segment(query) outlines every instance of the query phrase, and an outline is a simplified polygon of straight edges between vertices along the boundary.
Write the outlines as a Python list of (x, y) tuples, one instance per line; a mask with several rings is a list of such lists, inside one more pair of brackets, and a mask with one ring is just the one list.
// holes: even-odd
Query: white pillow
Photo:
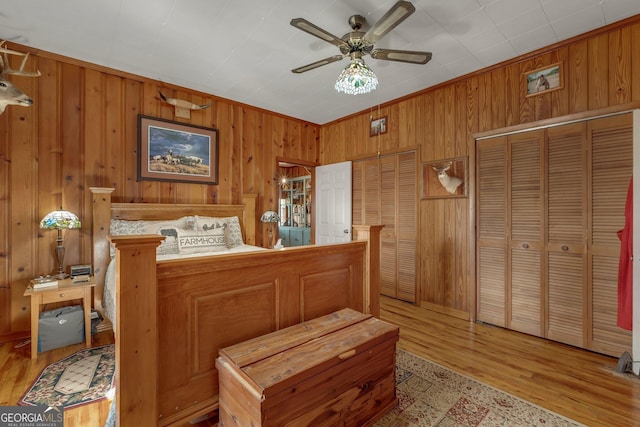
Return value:
[(221, 226), (210, 229), (184, 230), (179, 228), (177, 237), (179, 254), (187, 254), (207, 252), (215, 252), (222, 251), (227, 249), (227, 243), (225, 235), (226, 224), (218, 224)]
[[(157, 234), (163, 235), (166, 237), (157, 248), (157, 254), (178, 254), (179, 252), (177, 237), (178, 239), (179, 229), (190, 230), (195, 230), (196, 224), (195, 217), (191, 216), (187, 216), (174, 220), (159, 220), (155, 221), (135, 220), (124, 220), (112, 219), (110, 225), (110, 235)], [(115, 257), (115, 248), (111, 244), (111, 257)]]
[(226, 225), (225, 234), (227, 247), (230, 249), (244, 244), (239, 219), (237, 216), (229, 217), (222, 217), (218, 218), (214, 217), (196, 216), (197, 229), (205, 231), (221, 226)]

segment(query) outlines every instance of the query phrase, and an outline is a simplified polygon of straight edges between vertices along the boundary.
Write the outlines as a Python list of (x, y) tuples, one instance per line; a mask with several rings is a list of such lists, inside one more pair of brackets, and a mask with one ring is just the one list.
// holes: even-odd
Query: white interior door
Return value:
[(351, 195), (352, 181), (352, 168), (351, 161), (316, 167), (315, 171), (314, 202), (315, 228), (315, 244), (323, 244), (345, 242), (351, 241), (352, 237), (352, 199)]

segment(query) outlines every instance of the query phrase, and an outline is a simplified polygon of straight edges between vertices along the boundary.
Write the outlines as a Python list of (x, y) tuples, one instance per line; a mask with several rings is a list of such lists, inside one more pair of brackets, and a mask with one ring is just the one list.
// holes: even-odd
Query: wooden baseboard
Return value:
[(28, 330), (24, 331), (19, 331), (11, 332), (4, 334), (0, 334), (0, 344), (13, 341), (21, 340), (25, 339), (30, 338), (30, 332), (31, 331)]
[(424, 301), (420, 301), (418, 305), (419, 307), (423, 308), (443, 314), (455, 317), (464, 320), (470, 320), (470, 314), (467, 312), (447, 307), (442, 306)]

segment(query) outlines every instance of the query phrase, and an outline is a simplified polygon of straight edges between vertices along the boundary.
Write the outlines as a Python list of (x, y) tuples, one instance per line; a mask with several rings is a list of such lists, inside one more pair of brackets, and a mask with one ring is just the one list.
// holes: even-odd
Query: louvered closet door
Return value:
[(546, 337), (554, 340), (581, 347), (586, 345), (585, 325), (586, 307), (586, 227), (587, 215), (586, 192), (586, 152), (583, 148), (583, 143), (586, 139), (586, 122), (547, 129), (547, 149), (548, 177), (547, 192), (548, 196), (547, 233), (547, 326)]
[(380, 281), (380, 291), (382, 295), (398, 298), (397, 285), (397, 274), (398, 270), (397, 253), (397, 232), (396, 228), (398, 204), (397, 199), (396, 190), (398, 183), (396, 167), (396, 159), (393, 155), (392, 157), (384, 157), (376, 161), (380, 168), (380, 204), (378, 208), (381, 216), (381, 224), (385, 225), (381, 232), (381, 258)]
[(543, 219), (544, 199), (543, 195), (544, 183), (543, 179), (544, 131), (534, 131), (509, 136), (510, 178), (509, 188), (510, 202), (510, 245), (509, 249), (510, 259), (509, 269), (510, 281), (507, 286), (511, 304), (508, 308), (510, 321), (508, 327), (515, 330), (539, 336), (543, 334), (543, 312), (542, 308), (543, 294), (542, 273), (541, 269), (544, 232)]
[(591, 277), (590, 295), (591, 299), (591, 317), (588, 348), (616, 357), (631, 348), (631, 332), (617, 327), (617, 296), (618, 266), (620, 251), (620, 242), (616, 232), (623, 228), (625, 220), (624, 212), (627, 192), (632, 173), (632, 141), (633, 131), (631, 113), (626, 115), (594, 120), (589, 123), (588, 130), (590, 153), (590, 204), (591, 208), (590, 227), (591, 231), (589, 269)]
[(477, 320), (500, 326), (506, 326), (506, 263), (507, 219), (506, 215), (507, 199), (507, 137), (498, 137), (478, 142), (476, 154), (477, 188)]
[(398, 180), (397, 203), (397, 244), (398, 282), (397, 297), (402, 300), (410, 302), (416, 302), (417, 284), (416, 268), (417, 247), (417, 194), (416, 177), (417, 169), (415, 152), (397, 155)]
[(381, 224), (380, 205), (380, 196), (381, 192), (380, 183), (380, 168), (377, 160), (363, 162), (364, 164), (364, 171), (362, 184), (363, 192), (363, 224)]
[(380, 294), (415, 303), (417, 292), (416, 256), (417, 217), (416, 156), (415, 151), (378, 158), (354, 162), (352, 170), (353, 196), (352, 212), (354, 224), (384, 224), (381, 234)]
[(364, 187), (364, 162), (352, 162), (352, 221), (354, 225), (363, 225), (364, 213), (363, 199)]

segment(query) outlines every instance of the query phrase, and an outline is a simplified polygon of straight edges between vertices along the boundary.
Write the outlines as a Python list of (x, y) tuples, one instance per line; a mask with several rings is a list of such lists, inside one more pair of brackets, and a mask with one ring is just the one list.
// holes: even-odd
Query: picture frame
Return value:
[(466, 157), (458, 157), (422, 163), (422, 199), (445, 198), (467, 197), (468, 194), (467, 189), (467, 177), (468, 173)]
[(377, 119), (372, 119), (370, 122), (370, 137), (380, 135), (386, 133), (388, 129), (387, 122), (387, 115)]
[(140, 114), (138, 118), (138, 181), (144, 180), (207, 184), (218, 185), (218, 160), (219, 146), (217, 129), (183, 123), (165, 119), (151, 117)]
[(558, 62), (548, 66), (524, 73), (527, 97), (534, 96), (558, 90), (563, 88), (563, 75), (562, 62)]

